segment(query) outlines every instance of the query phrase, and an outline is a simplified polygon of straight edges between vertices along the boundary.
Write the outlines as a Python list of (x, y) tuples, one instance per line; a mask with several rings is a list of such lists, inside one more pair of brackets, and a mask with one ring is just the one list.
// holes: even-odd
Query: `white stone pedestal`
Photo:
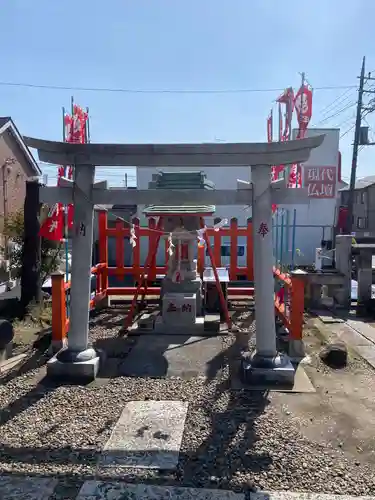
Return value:
[(195, 322), (196, 314), (196, 293), (166, 293), (163, 298), (163, 306), (162, 315), (164, 324), (168, 326), (189, 326)]

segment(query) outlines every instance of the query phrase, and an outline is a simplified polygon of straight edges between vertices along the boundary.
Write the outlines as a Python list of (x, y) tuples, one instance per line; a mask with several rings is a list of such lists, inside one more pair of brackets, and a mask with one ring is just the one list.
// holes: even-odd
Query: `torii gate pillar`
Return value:
[(98, 354), (89, 344), (89, 304), (91, 292), (91, 278), (94, 206), (92, 200), (92, 192), (94, 187), (95, 165), (76, 165), (75, 172), (73, 197), (74, 201), (74, 234), (72, 240), (72, 256), (70, 302), (70, 328), (68, 338), (68, 348), (62, 350), (47, 362), (47, 373), (52, 376), (85, 379), (92, 379), (96, 377), (99, 370), (100, 358)]
[(244, 356), (241, 367), (241, 375), (244, 381), (253, 383), (258, 381), (263, 384), (267, 382), (284, 383), (293, 383), (295, 371), (288, 356), (277, 353), (274, 302), (273, 250), (272, 239), (272, 204), (271, 167), (267, 165), (257, 165), (252, 167), (253, 202), (252, 206), (253, 220), (253, 247), (255, 294), (256, 347), (256, 349), (250, 358), (247, 352)]

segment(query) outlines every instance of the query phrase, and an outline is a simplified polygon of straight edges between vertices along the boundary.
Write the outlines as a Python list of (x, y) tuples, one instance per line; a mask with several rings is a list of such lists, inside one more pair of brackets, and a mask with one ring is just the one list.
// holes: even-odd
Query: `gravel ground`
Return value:
[[(361, 495), (375, 494), (375, 464), (363, 463), (328, 441), (322, 442), (306, 436), (294, 418), (286, 418), (282, 394), (233, 391), (229, 389), (229, 368), (227, 367), (212, 380), (148, 379), (120, 377), (83, 387), (79, 386), (49, 387), (38, 384), (39, 371), (35, 370), (0, 385), (0, 468), (1, 472), (62, 475), (90, 478), (94, 475), (108, 479), (109, 475), (96, 469), (97, 458), (126, 402), (133, 400), (164, 399), (189, 401), (189, 407), (178, 468), (175, 472), (123, 470), (111, 470), (110, 475), (124, 481), (147, 481), (155, 483), (240, 490), (244, 489), (289, 490)], [(94, 319), (91, 330), (92, 341), (99, 344), (116, 335), (123, 320), (116, 322), (112, 315), (104, 313)], [(235, 337), (223, 337), (223, 350), (229, 349)]]

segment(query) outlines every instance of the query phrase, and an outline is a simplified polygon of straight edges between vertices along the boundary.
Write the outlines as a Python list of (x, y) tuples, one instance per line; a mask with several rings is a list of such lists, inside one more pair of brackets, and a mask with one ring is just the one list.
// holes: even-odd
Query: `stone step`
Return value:
[(280, 491), (274, 492), (270, 491), (248, 492), (240, 492), (236, 493), (228, 490), (189, 487), (181, 486), (163, 486), (150, 484), (128, 483), (117, 481), (103, 481), (76, 479), (72, 481), (53, 478), (39, 477), (30, 477), (11, 475), (2, 475), (0, 479), (0, 498), (8, 500), (19, 500), (23, 499), (34, 500), (51, 500), (55, 498), (69, 498), (73, 500), (90, 500), (94, 498), (98, 500), (122, 500), (129, 497), (135, 500), (158, 500), (162, 499), (199, 500), (310, 500), (375, 500), (375, 496), (357, 496), (303, 492)]

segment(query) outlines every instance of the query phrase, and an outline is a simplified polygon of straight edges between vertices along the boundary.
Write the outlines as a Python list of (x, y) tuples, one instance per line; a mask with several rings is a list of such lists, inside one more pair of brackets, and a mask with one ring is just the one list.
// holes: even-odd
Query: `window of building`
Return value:
[(363, 191), (359, 194), (361, 194), (361, 201), (360, 199), (361, 204), (365, 204), (366, 197), (366, 193), (367, 192)]
[[(221, 248), (221, 257), (230, 257), (231, 252), (229, 251), (231, 250), (230, 245), (222, 245)], [(244, 257), (245, 253), (245, 247), (244, 245), (241, 245), (237, 246), (237, 256), (240, 257)], [(208, 252), (206, 248), (206, 254), (208, 257)]]
[(367, 227), (367, 218), (365, 217), (358, 217), (357, 220), (357, 225), (358, 229), (366, 229)]
[[(230, 246), (228, 245), (222, 245), (221, 248), (221, 256), (224, 257), (230, 257)], [(237, 246), (237, 256), (239, 257), (243, 257), (245, 254), (245, 247), (244, 245), (241, 245)]]

